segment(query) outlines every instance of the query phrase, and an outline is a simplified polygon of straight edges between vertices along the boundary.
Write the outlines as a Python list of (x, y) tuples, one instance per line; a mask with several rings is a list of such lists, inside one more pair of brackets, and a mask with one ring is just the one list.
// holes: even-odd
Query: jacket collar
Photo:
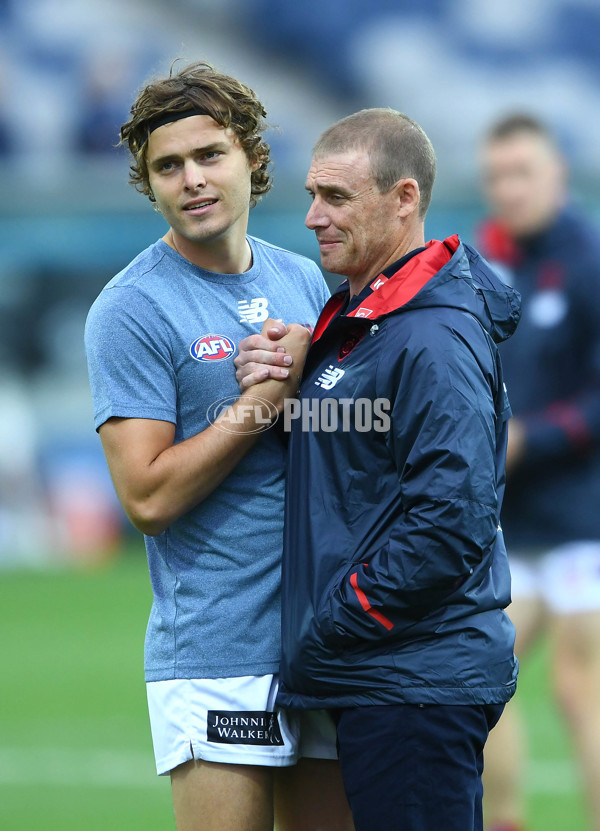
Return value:
[[(452, 257), (460, 246), (460, 240), (456, 234), (443, 241), (433, 240), (427, 243), (424, 250), (415, 255), (388, 277), (385, 272), (377, 276), (370, 285), (371, 293), (355, 308), (344, 317), (353, 318), (366, 318), (371, 320), (394, 311), (407, 304)], [(320, 316), (313, 335), (313, 343), (319, 339), (346, 301), (348, 290), (347, 282), (344, 282), (338, 291), (329, 299)]]

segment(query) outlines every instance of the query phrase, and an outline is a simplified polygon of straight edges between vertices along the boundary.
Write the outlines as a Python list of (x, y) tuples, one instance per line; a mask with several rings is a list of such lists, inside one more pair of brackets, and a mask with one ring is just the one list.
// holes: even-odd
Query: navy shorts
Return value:
[(483, 831), (482, 796), (483, 749), (490, 730), (499, 719), (505, 705), (403, 705), (362, 707), (336, 711), (340, 763), (346, 791), (357, 831)]

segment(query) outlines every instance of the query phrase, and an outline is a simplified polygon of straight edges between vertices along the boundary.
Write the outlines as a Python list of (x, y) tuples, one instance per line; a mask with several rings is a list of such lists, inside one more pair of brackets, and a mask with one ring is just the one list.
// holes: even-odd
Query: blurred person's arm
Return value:
[(525, 446), (525, 428), (519, 419), (514, 417), (509, 421), (508, 428), (508, 435), (506, 455), (506, 472), (508, 476), (519, 464), (524, 454)]
[(573, 325), (576, 331), (578, 354), (574, 352), (572, 356), (573, 373), (581, 376), (581, 382), (576, 393), (553, 401), (545, 408), (510, 419), (506, 470), (509, 475), (520, 467), (553, 462), (559, 463), (572, 459), (583, 458), (600, 448), (600, 268), (596, 266), (592, 269), (582, 269), (578, 275), (576, 289), (569, 298), (574, 307), (574, 318)]

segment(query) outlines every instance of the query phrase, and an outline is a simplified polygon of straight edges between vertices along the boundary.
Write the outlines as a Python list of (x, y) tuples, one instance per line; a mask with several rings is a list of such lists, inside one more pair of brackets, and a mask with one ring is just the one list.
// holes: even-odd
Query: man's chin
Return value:
[(331, 252), (321, 250), (320, 252), (321, 264), (324, 269), (330, 273), (342, 275), (346, 273), (345, 264), (339, 257), (333, 256)]
[(227, 231), (227, 228), (220, 225), (207, 223), (201, 227), (196, 227), (192, 229), (186, 229), (186, 233), (184, 235), (190, 243), (198, 245), (205, 245), (217, 240)]

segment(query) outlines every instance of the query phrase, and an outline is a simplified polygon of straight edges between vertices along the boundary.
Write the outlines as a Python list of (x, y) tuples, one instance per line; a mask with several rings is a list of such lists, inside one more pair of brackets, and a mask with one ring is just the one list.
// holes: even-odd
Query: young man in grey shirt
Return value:
[[(341, 831), (352, 826), (336, 762), (335, 733), (325, 714), (299, 716), (275, 709), (280, 651), (280, 563), (282, 547), (285, 448), (277, 429), (263, 430), (288, 396), (294, 396), (309, 334), (329, 293), (318, 267), (311, 261), (247, 235), (249, 209), (269, 187), (269, 148), (262, 137), (264, 110), (251, 89), (201, 62), (148, 85), (138, 96), (120, 136), (132, 153), (131, 182), (158, 207), (170, 227), (162, 238), (145, 250), (107, 285), (91, 309), (86, 326), (86, 343), (96, 423), (119, 498), (134, 525), (144, 533), (154, 597), (146, 638), (145, 666), (151, 722), (158, 774), (170, 773), (178, 830), (272, 831), (275, 817), (279, 831)], [(291, 361), (286, 382), (268, 380), (253, 392), (239, 395), (233, 362), (238, 342), (274, 318), (306, 325), (290, 325), (285, 347)]]

